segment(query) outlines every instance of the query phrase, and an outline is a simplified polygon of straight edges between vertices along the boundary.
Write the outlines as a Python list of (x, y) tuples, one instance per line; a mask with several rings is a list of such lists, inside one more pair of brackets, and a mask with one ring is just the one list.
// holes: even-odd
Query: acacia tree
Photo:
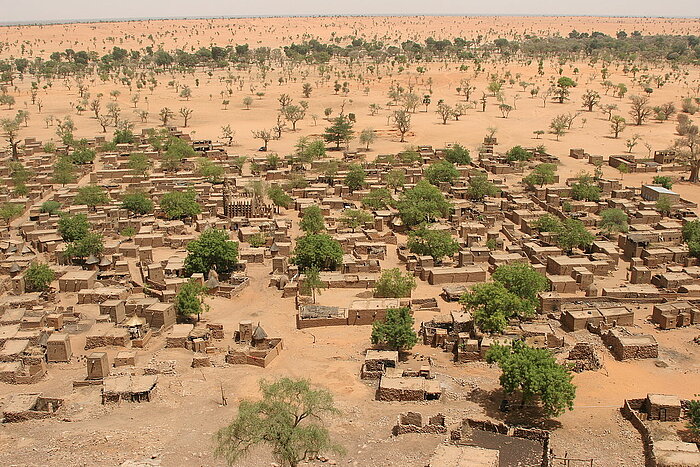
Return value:
[(296, 125), (298, 121), (302, 120), (305, 116), (306, 109), (302, 106), (290, 104), (282, 108), (282, 113), (285, 119), (289, 121), (292, 125), (292, 131), (296, 131)]
[(673, 144), (677, 151), (678, 160), (688, 166), (690, 170), (689, 182), (696, 182), (700, 181), (700, 136), (696, 133), (690, 133), (680, 138)]
[(190, 279), (189, 281), (182, 285), (175, 298), (174, 304), (178, 316), (183, 319), (188, 320), (195, 314), (197, 317), (197, 321), (199, 321), (201, 313), (208, 311), (209, 307), (204, 301), (204, 297), (206, 293), (206, 287), (194, 279)]
[(236, 418), (228, 425), (216, 432), (215, 437), (216, 446), (215, 455), (224, 459), (229, 466), (237, 465), (256, 446), (265, 445), (270, 447), (275, 460), (285, 467), (295, 467), (302, 461), (324, 452), (343, 453), (342, 447), (331, 443), (329, 431), (319, 422), (324, 415), (333, 415), (339, 413), (334, 406), (332, 394), (324, 389), (312, 389), (308, 380), (293, 380), (286, 377), (272, 383), (263, 380), (259, 382), (262, 393), (262, 399), (255, 402), (245, 400), (241, 401)]
[(326, 284), (320, 279), (320, 270), (316, 267), (311, 267), (306, 270), (304, 274), (304, 278), (300, 285), (301, 292), (306, 295), (311, 295), (313, 303), (316, 303), (316, 295), (321, 293), (321, 290), (326, 289)]
[(323, 136), (325, 141), (328, 143), (336, 143), (336, 149), (339, 149), (342, 143), (348, 143), (354, 134), (353, 127), (353, 122), (349, 120), (346, 116), (341, 114), (333, 120), (333, 124), (326, 128)]
[(20, 121), (16, 118), (5, 118), (0, 121), (0, 131), (2, 132), (2, 136), (7, 140), (11, 150), (12, 158), (16, 160), (18, 157), (18, 146), (20, 142), (19, 139)]

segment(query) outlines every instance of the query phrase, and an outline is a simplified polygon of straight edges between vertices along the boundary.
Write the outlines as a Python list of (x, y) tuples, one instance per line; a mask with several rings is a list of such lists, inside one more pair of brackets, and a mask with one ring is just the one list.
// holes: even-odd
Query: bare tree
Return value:
[(647, 118), (653, 114), (653, 110), (648, 104), (649, 100), (649, 96), (632, 95), (634, 96), (630, 96), (631, 104), (631, 109), (629, 112), (630, 116), (632, 116), (637, 126), (642, 125)]
[(263, 130), (253, 130), (251, 131), (254, 138), (262, 140), (264, 144), (262, 148), (263, 152), (268, 150), (268, 142), (276, 138), (274, 138), (271, 130), (261, 129)]
[(188, 125), (189, 120), (194, 111), (190, 108), (189, 108), (184, 107), (179, 109), (179, 115), (183, 117), (184, 121), (184, 127), (187, 127)]

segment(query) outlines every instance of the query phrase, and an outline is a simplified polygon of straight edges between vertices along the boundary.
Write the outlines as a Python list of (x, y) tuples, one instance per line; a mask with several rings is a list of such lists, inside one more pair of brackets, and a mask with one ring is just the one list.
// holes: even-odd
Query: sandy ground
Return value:
[[(99, 405), (98, 388), (72, 389), (71, 381), (84, 377), (84, 361), (51, 365), (47, 379), (28, 388), (0, 384), (0, 397), (27, 390), (67, 398), (68, 407), (60, 419), (0, 426), (0, 465), (117, 465), (127, 460), (154, 456), (165, 465), (222, 465), (211, 456), (211, 435), (234, 416), (238, 400), (257, 396), (257, 380), (282, 376), (305, 377), (333, 392), (343, 415), (330, 421), (333, 436), (345, 446), (348, 455), (332, 458), (342, 465), (374, 466), (386, 465), (423, 466), (442, 437), (419, 435), (392, 438), (390, 432), (398, 413), (415, 409), (427, 417), (442, 411), (453, 424), (466, 415), (502, 417), (498, 410), (498, 370), (483, 363), (453, 365), (446, 354), (418, 344), (413, 353), (416, 358), (432, 356), (446, 396), (437, 403), (382, 403), (373, 401), (374, 388), (357, 376), (370, 334), (370, 327), (324, 328), (296, 331), (293, 299), (282, 299), (278, 291), (267, 287), (270, 264), (250, 266), (252, 285), (234, 300), (210, 299), (212, 310), (204, 319), (225, 324), (228, 340), (240, 319), (259, 320), (270, 336), (283, 336), (286, 350), (267, 369), (239, 366), (192, 370), (189, 352), (163, 348), (163, 338), (153, 341), (139, 357), (141, 364), (153, 359), (177, 361), (177, 376), (161, 376), (156, 400), (148, 404)], [(428, 63), (426, 73), (417, 73), (415, 63), (399, 73), (398, 65), (384, 64), (372, 75), (363, 64), (332, 64), (329, 80), (321, 78), (318, 67), (301, 65), (288, 72), (276, 65), (264, 79), (257, 70), (200, 70), (192, 74), (162, 74), (154, 91), (141, 90), (137, 108), (151, 112), (148, 123), (137, 121), (130, 98), (137, 90), (92, 76), (84, 79), (92, 96), (102, 92), (105, 105), (112, 89), (121, 91), (116, 101), (138, 130), (157, 125), (156, 115), (162, 107), (195, 109), (189, 130), (195, 138), (219, 138), (224, 124), (236, 130), (236, 144), (229, 152), (252, 156), (260, 145), (250, 131), (273, 126), (278, 110), (277, 96), (286, 92), (298, 103), (304, 81), (314, 85), (307, 114), (296, 132), (286, 131), (281, 140), (271, 142), (269, 150), (286, 155), (300, 136), (319, 136), (328, 123), (322, 118), (325, 107), (357, 113), (356, 129), (373, 128), (379, 136), (366, 158), (402, 149), (407, 144), (429, 144), (439, 147), (457, 141), (475, 151), (489, 127), (496, 127), (501, 151), (515, 145), (544, 145), (564, 162), (559, 171), (562, 178), (593, 169), (589, 164), (566, 157), (570, 148), (584, 147), (589, 154), (619, 154), (626, 151), (625, 140), (635, 134), (642, 136), (634, 154), (668, 147), (675, 138), (673, 122), (629, 126), (619, 139), (610, 138), (608, 119), (599, 111), (581, 113), (570, 131), (558, 141), (549, 133), (535, 140), (533, 130), (546, 130), (555, 114), (582, 111), (580, 97), (588, 88), (600, 91), (604, 103), (615, 103), (626, 118), (629, 100), (606, 96), (600, 84), (601, 63), (564, 63), (563, 74), (579, 81), (567, 103), (542, 102), (517, 86), (518, 81), (528, 81), (545, 90), (551, 77), (557, 78), (558, 63), (545, 63), (545, 76), (537, 75), (537, 64), (515, 60), (484, 64), (485, 70), (477, 75), (471, 62), (467, 71), (459, 71), (459, 63)], [(428, 18), (323, 18), (129, 22), (0, 28), (1, 55), (22, 56), (42, 56), (67, 48), (105, 51), (116, 45), (127, 48), (149, 45), (190, 49), (213, 43), (223, 45), (247, 42), (253, 47), (350, 34), (393, 42), (428, 37), (483, 36), (488, 40), (516, 35), (598, 30), (612, 35), (618, 30), (684, 34), (698, 31), (699, 20), (596, 18)], [(577, 397), (574, 410), (545, 425), (554, 429), (553, 448), (557, 454), (595, 459), (595, 466), (637, 466), (643, 463), (641, 439), (618, 412), (624, 398), (664, 392), (692, 398), (700, 386), (700, 347), (691, 343), (699, 328), (657, 332), (647, 322), (648, 306), (637, 311), (636, 326), (656, 336), (666, 368), (657, 367), (654, 361), (617, 362), (605, 351), (605, 369), (576, 375)], [(8, 91), (18, 99), (15, 109), (0, 108), (0, 119), (23, 107), (32, 115), (20, 135), (49, 141), (56, 130), (44, 119), (72, 115), (78, 128), (77, 137), (92, 137), (102, 131), (88, 110), (79, 116), (72, 108), (79, 100), (75, 82), (58, 79), (40, 84), (41, 112), (29, 102), (30, 77), (26, 77)], [(478, 99), (486, 88), (490, 72), (504, 77), (507, 72), (516, 79), (516, 86), (505, 85), (505, 102), (518, 107), (505, 119), (491, 97), (485, 112), (472, 108), (459, 120), (443, 125), (434, 111), (439, 98), (452, 105), (463, 100), (454, 90), (465, 77), (477, 88), (471, 99)], [(387, 120), (395, 108), (386, 106), (388, 88), (394, 81), (421, 96), (432, 89), (432, 107), (413, 114), (411, 131), (403, 144)], [(653, 106), (697, 93), (699, 70), (690, 66), (677, 70), (649, 64), (648, 75), (669, 75), (669, 82), (650, 95)], [(319, 303), (346, 304), (370, 291), (351, 289), (326, 291), (319, 297)], [(644, 92), (630, 74), (624, 75), (621, 63), (611, 63), (609, 80), (628, 85), (630, 95)], [(221, 93), (230, 74), (243, 80), (241, 91), (234, 84), (228, 110), (223, 110)], [(686, 197), (700, 203), (700, 191), (693, 185), (678, 182), (673, 188)], [(269, 465), (269, 454), (261, 449), (240, 465)], [(651, 180), (652, 174), (624, 175), (623, 184), (637, 186)], [(437, 296), (441, 289), (421, 282), (414, 296)], [(193, 88), (191, 100), (180, 99), (169, 81)], [(600, 287), (624, 280), (623, 262), (615, 276), (596, 281)], [(350, 82), (348, 96), (334, 94), (333, 82)], [(260, 91), (250, 110), (243, 109), (242, 98)], [(399, 265), (393, 250), (382, 267)], [(78, 307), (90, 317), (99, 313), (95, 306)], [(368, 114), (372, 102), (383, 107), (376, 117)], [(443, 313), (457, 307), (439, 300)], [(432, 313), (417, 313), (416, 322), (429, 319)], [(79, 355), (87, 354), (78, 341), (72, 346)], [(615, 170), (605, 166), (605, 175), (619, 177)], [(230, 403), (220, 406), (222, 389)], [(76, 295), (65, 297), (66, 303), (76, 303)], [(161, 250), (155, 256), (168, 257), (172, 252)]]

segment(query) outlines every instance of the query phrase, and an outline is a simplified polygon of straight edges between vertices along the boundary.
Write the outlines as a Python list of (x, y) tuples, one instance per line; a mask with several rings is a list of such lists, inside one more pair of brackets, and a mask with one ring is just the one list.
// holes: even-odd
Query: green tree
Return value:
[(688, 406), (688, 422), (687, 424), (688, 428), (696, 434), (700, 434), (700, 400), (690, 400)]
[(464, 306), (465, 310), (471, 312), (476, 326), (483, 332), (492, 333), (503, 333), (511, 317), (529, 317), (530, 307), (528, 301), (511, 292), (500, 282), (489, 282), (475, 285), (460, 298), (460, 303)]
[(622, 209), (616, 208), (609, 208), (600, 212), (601, 219), (600, 228), (607, 233), (628, 232), (628, 216)]
[(148, 172), (151, 166), (151, 162), (150, 158), (143, 153), (133, 153), (129, 155), (129, 159), (127, 164), (128, 168), (138, 175), (145, 176)]
[(672, 212), (673, 204), (670, 197), (662, 194), (656, 202), (655, 205), (656, 210), (660, 212), (663, 215), (668, 215)]
[(45, 291), (50, 285), (55, 278), (55, 273), (46, 263), (33, 262), (26, 271), (24, 277), (30, 291)]
[(14, 203), (4, 203), (0, 208), (0, 218), (7, 222), (21, 215), (24, 211), (24, 207), (22, 204)]
[(94, 185), (88, 185), (78, 189), (76, 196), (74, 197), (73, 204), (78, 205), (86, 205), (91, 209), (93, 209), (97, 206), (109, 204), (110, 200), (109, 196), (104, 188)]
[(288, 208), (292, 204), (293, 200), (281, 187), (277, 186), (270, 186), (267, 191), (267, 195), (269, 199), (273, 202), (273, 204), (279, 207)]
[(195, 151), (188, 143), (178, 138), (170, 138), (166, 144), (167, 148), (162, 157), (161, 164), (162, 171), (175, 171), (179, 169), (184, 159), (195, 156)]
[(563, 229), (563, 225), (561, 221), (556, 217), (550, 214), (546, 214), (541, 216), (533, 223), (533, 227), (539, 231), (544, 232), (559, 233)]
[(698, 258), (700, 258), (700, 220), (695, 220), (685, 223), (682, 228), (682, 233), (684, 241), (687, 243), (689, 250), (691, 256)]
[(506, 152), (507, 160), (508, 162), (521, 161), (527, 161), (531, 158), (533, 154), (522, 147), (522, 146), (518, 145), (511, 148)]
[(69, 159), (73, 164), (80, 165), (91, 163), (93, 162), (96, 156), (95, 151), (89, 148), (83, 147), (76, 148), (69, 156)]
[(122, 200), (122, 208), (136, 214), (143, 215), (151, 213), (154, 211), (154, 203), (144, 192), (135, 192), (131, 193), (127, 193)]
[(468, 194), (471, 200), (482, 200), (487, 196), (495, 196), (499, 194), (501, 190), (496, 185), (489, 181), (487, 175), (482, 173), (478, 173), (470, 176), (468, 183)]
[(196, 192), (191, 189), (183, 192), (181, 191), (170, 192), (163, 195), (160, 201), (160, 207), (165, 213), (168, 218), (173, 219), (182, 219), (194, 217), (201, 212), (201, 207), (196, 200)]
[(304, 274), (304, 278), (300, 285), (301, 291), (303, 294), (312, 296), (313, 303), (316, 303), (316, 295), (321, 293), (321, 289), (322, 290), (326, 288), (326, 284), (322, 281), (320, 277), (320, 273), (319, 269), (315, 267), (307, 268)]
[(610, 118), (610, 123), (611, 131), (615, 137), (613, 138), (618, 138), (619, 134), (626, 128), (626, 122), (625, 118), (618, 115), (615, 115)]
[(667, 176), (658, 175), (653, 177), (653, 182), (655, 185), (659, 185), (669, 190), (672, 188), (673, 184), (673, 180), (671, 177)]
[(582, 222), (576, 219), (566, 219), (562, 224), (562, 230), (558, 235), (556, 240), (558, 245), (562, 248), (569, 251), (575, 248), (585, 248), (590, 246), (596, 238), (587, 230)]
[(64, 186), (75, 181), (76, 180), (75, 171), (75, 166), (68, 160), (64, 158), (60, 158), (54, 165), (53, 170), (53, 182), (60, 184)]
[(310, 233), (297, 239), (291, 262), (299, 267), (302, 273), (311, 268), (316, 268), (320, 270), (337, 270), (342, 263), (343, 251), (339, 242), (335, 240), (326, 234), (316, 234)]
[(404, 171), (399, 169), (393, 169), (386, 174), (386, 183), (387, 187), (392, 189), (396, 191), (399, 188), (403, 188), (406, 182), (406, 177)]
[(332, 443), (327, 428), (319, 423), (323, 415), (333, 415), (339, 413), (334, 406), (332, 394), (324, 389), (312, 389), (308, 380), (293, 380), (286, 377), (272, 383), (261, 380), (262, 399), (255, 402), (244, 400), (240, 403), (236, 417), (230, 424), (217, 431), (215, 435), (216, 448), (215, 455), (224, 459), (229, 466), (238, 465), (256, 446), (265, 445), (270, 446), (274, 459), (284, 467), (296, 467), (301, 461), (324, 452), (342, 452), (342, 448)]
[(224, 167), (220, 164), (216, 163), (205, 157), (197, 159), (196, 171), (198, 176), (206, 178), (210, 183), (218, 183), (221, 181), (221, 177), (224, 175), (225, 171)]
[(404, 192), (396, 205), (403, 224), (410, 227), (425, 222), (432, 222), (439, 217), (446, 217), (449, 213), (452, 207), (451, 203), (447, 201), (441, 191), (426, 180), (421, 180), (412, 188)]
[(175, 308), (178, 316), (182, 319), (188, 320), (195, 315), (197, 316), (197, 321), (199, 321), (201, 313), (208, 311), (209, 307), (204, 302), (204, 297), (206, 293), (206, 287), (196, 280), (191, 279), (182, 285), (175, 298)]
[(567, 410), (572, 410), (576, 387), (571, 383), (572, 377), (567, 368), (557, 363), (551, 352), (547, 349), (537, 349), (529, 347), (521, 341), (514, 341), (512, 346), (495, 345), (488, 351), (486, 358), (489, 363), (497, 363), (502, 371), (500, 382), (506, 393), (511, 394), (517, 391), (521, 392), (521, 407), (530, 402), (539, 400), (545, 413), (550, 416), (557, 416)]
[(103, 238), (101, 234), (93, 232), (88, 232), (84, 237), (80, 238), (66, 246), (65, 255), (69, 258), (85, 258), (91, 256), (99, 256), (104, 249)]
[(576, 200), (595, 201), (599, 201), (601, 191), (597, 184), (595, 184), (591, 174), (580, 174), (571, 186), (571, 197)]
[(342, 143), (347, 143), (352, 137), (354, 133), (353, 128), (352, 130), (353, 124), (345, 115), (340, 115), (333, 120), (333, 124), (325, 129), (324, 140), (328, 143), (335, 143), (338, 150)]
[(375, 134), (374, 130), (370, 128), (366, 128), (361, 131), (359, 138), (360, 143), (365, 146), (365, 150), (369, 151), (370, 146), (375, 140)]
[(206, 275), (213, 269), (220, 274), (228, 274), (232, 272), (238, 262), (238, 243), (230, 240), (229, 235), (225, 230), (211, 229), (207, 229), (196, 239), (188, 243), (187, 248), (188, 253), (184, 261), (185, 271), (188, 276), (194, 273), (202, 273)]
[(523, 182), (532, 187), (537, 186), (543, 187), (542, 186), (554, 183), (556, 180), (556, 165), (549, 163), (543, 163), (537, 165), (530, 174), (523, 178)]
[(415, 277), (410, 272), (402, 273), (399, 268), (391, 268), (393, 269), (384, 270), (375, 283), (374, 296), (382, 298), (401, 298), (410, 297), (412, 292), (417, 286)]
[(445, 159), (449, 162), (455, 164), (460, 164), (465, 165), (471, 163), (471, 159), (469, 150), (459, 144), (455, 144), (445, 150)]
[(500, 265), (494, 272), (492, 278), (496, 281), (501, 283), (510, 292), (527, 301), (526, 306), (525, 315), (530, 316), (534, 314), (538, 304), (538, 294), (548, 288), (548, 282), (546, 277), (542, 274), (534, 269), (531, 265), (522, 263), (516, 263), (509, 265)]
[(345, 184), (350, 190), (352, 192), (362, 188), (365, 184), (366, 174), (365, 170), (358, 164), (352, 164), (349, 168), (349, 170), (344, 180)]
[(341, 224), (348, 228), (352, 229), (353, 232), (359, 227), (373, 221), (374, 217), (369, 213), (367, 211), (354, 209), (347, 209), (343, 211), (342, 215), (339, 220)]
[(61, 206), (59, 202), (51, 200), (50, 200), (43, 202), (40, 208), (40, 212), (45, 213), (49, 213), (47, 214), (53, 215), (57, 214)]
[(392, 200), (391, 193), (388, 189), (384, 188), (372, 189), (367, 195), (362, 198), (362, 203), (363, 207), (374, 210), (383, 210), (388, 208), (392, 204)]
[(411, 252), (420, 255), (432, 256), (436, 264), (440, 264), (445, 256), (453, 256), (459, 249), (459, 245), (457, 241), (453, 239), (449, 232), (441, 230), (432, 230), (422, 226), (418, 229), (410, 234), (407, 246)]
[(563, 103), (565, 99), (567, 99), (570, 93), (570, 88), (576, 86), (576, 82), (570, 78), (562, 76), (558, 79), (556, 88), (554, 93), (559, 102)]
[(65, 213), (60, 216), (58, 223), (58, 231), (62, 238), (66, 242), (73, 242), (85, 237), (91, 230), (91, 226), (86, 215), (81, 213), (73, 215)]
[(433, 163), (425, 169), (424, 174), (427, 180), (432, 184), (438, 186), (444, 182), (448, 183), (452, 185), (460, 177), (460, 172), (455, 168), (453, 164), (445, 160)]
[(324, 218), (321, 210), (318, 205), (311, 205), (304, 209), (300, 223), (300, 229), (307, 234), (315, 234), (320, 232), (325, 229)]
[(401, 351), (410, 350), (417, 342), (418, 338), (416, 332), (413, 328), (414, 320), (408, 307), (403, 307), (399, 308), (391, 308), (387, 310), (385, 321), (375, 321), (372, 328), (371, 341), (374, 345), (379, 344), (387, 347), (393, 350)]

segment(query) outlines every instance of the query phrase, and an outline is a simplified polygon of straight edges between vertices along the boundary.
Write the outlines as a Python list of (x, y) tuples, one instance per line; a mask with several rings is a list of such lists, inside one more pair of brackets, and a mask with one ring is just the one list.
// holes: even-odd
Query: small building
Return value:
[(646, 412), (649, 420), (671, 421), (675, 422), (680, 420), (682, 412), (681, 401), (679, 397), (674, 395), (654, 394), (648, 394), (644, 402), (643, 411)]
[(138, 376), (130, 375), (124, 375), (122, 376), (111, 376), (104, 379), (102, 393), (102, 403), (105, 404), (109, 402), (119, 402), (123, 400), (134, 402), (150, 401), (154, 390), (157, 384), (157, 375), (151, 375)]
[(43, 397), (40, 392), (35, 394), (18, 394), (10, 396), (8, 401), (3, 408), (3, 423), (14, 422), (19, 422), (34, 419), (41, 419), (53, 416), (60, 409), (63, 404), (63, 399)]
[(663, 187), (654, 185), (643, 185), (641, 190), (641, 194), (642, 198), (648, 201), (658, 201), (662, 197), (666, 197), (672, 204), (678, 202), (680, 198), (679, 194), (672, 191)]
[(438, 400), (442, 393), (439, 382), (421, 377), (391, 377), (383, 376), (380, 380), (379, 387), (376, 394), (376, 399), (380, 401), (417, 401)]
[(47, 340), (47, 362), (69, 362), (72, 354), (70, 339), (69, 334), (57, 333), (52, 333)]

